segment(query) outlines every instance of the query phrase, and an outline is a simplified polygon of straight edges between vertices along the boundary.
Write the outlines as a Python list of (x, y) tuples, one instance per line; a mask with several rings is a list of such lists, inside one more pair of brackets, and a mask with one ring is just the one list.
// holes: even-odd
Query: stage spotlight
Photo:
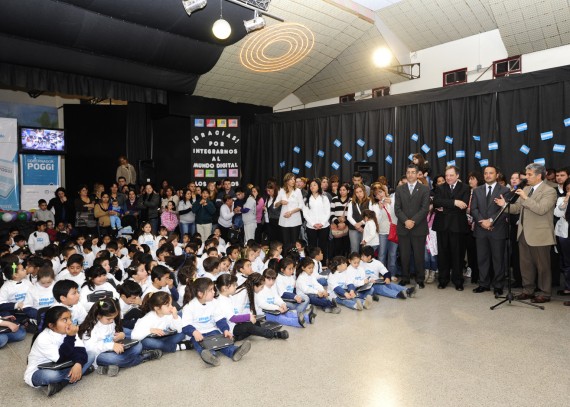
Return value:
[(193, 12), (204, 8), (207, 4), (207, 0), (182, 0), (182, 3), (184, 7), (187, 14), (189, 15)]
[(232, 30), (231, 26), (223, 17), (223, 5), (222, 0), (220, 0), (220, 18), (214, 23), (212, 27), (212, 31), (215, 37), (219, 39), (223, 40), (227, 39), (230, 35)]
[(266, 23), (263, 17), (259, 16), (258, 12), (256, 11), (255, 10), (254, 17), (254, 18), (250, 20), (244, 20), (244, 25), (247, 33), (249, 33), (256, 30), (261, 29), (265, 27)]

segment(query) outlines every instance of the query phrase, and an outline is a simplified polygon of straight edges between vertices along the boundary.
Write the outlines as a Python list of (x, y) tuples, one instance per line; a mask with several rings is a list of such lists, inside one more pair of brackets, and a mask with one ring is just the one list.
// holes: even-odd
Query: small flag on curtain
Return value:
[(545, 166), (546, 164), (546, 162), (544, 158), (539, 158), (534, 160), (534, 163)]
[(408, 157), (409, 160), (412, 161), (413, 161), (413, 154), (410, 154)]
[(414, 140), (412, 141), (417, 142), (419, 140), (419, 136), (415, 133), (411, 136), (411, 140)]
[(481, 137), (480, 139), (480, 136), (476, 135), (474, 135), (472, 136), (475, 141), (480, 141)]
[(280, 167), (283, 168), (286, 166), (286, 162), (284, 161), (283, 161), (279, 163)]
[(465, 151), (463, 150), (459, 150), (457, 151), (456, 152), (456, 158), (464, 158), (465, 156)]
[(544, 140), (552, 139), (553, 137), (553, 133), (552, 131), (549, 131), (541, 133), (541, 140), (546, 141)]
[(385, 159), (387, 163), (392, 164), (393, 160), (391, 156), (389, 155), (387, 155)]
[(527, 123), (521, 123), (517, 125), (516, 124), (516, 129), (519, 133), (527, 130), (528, 128)]
[(336, 147), (340, 147), (341, 145), (341, 141), (337, 139), (335, 139), (333, 143)]
[(293, 149), (294, 152), (298, 154), (299, 154), (301, 150), (299, 146), (295, 146)]
[(340, 165), (336, 162), (332, 162), (331, 167), (336, 170), (338, 170), (340, 167)]
[(306, 161), (305, 163), (305, 167), (310, 168), (312, 167), (312, 163), (310, 161)]
[(358, 139), (357, 141), (357, 145), (361, 147), (364, 147), (365, 143), (366, 142), (362, 139)]
[(441, 150), (437, 152), (437, 154), (438, 158), (441, 158), (446, 156), (446, 150)]
[(488, 165), (489, 163), (488, 159), (483, 159), (479, 161), (481, 167), (484, 167)]
[(422, 151), (427, 154), (430, 150), (430, 147), (426, 144), (424, 144), (421, 148)]
[(566, 127), (570, 127), (570, 118), (566, 118), (564, 121), (565, 128)]
[(317, 156), (322, 157), (326, 156), (325, 155), (325, 152), (322, 150), (320, 150), (317, 152)]
[(387, 134), (385, 138), (387, 140), (385, 141), (392, 142), (393, 142), (393, 136), (391, 134)]
[(528, 155), (530, 151), (530, 148), (528, 146), (524, 145), (523, 144), (520, 148), (520, 151), (525, 154)]
[(456, 165), (456, 161), (454, 160), (450, 160), (452, 161), (448, 161), (447, 164), (449, 166), (453, 165), (454, 166)]
[(565, 152), (565, 145), (556, 144), (553, 146), (553, 150), (554, 152), (563, 153)]
[(293, 167), (291, 172), (295, 174), (299, 174), (300, 171), (299, 168), (295, 167)]
[(374, 155), (374, 151), (373, 149), (369, 149), (366, 153), (367, 157), (370, 157)]
[(476, 159), (481, 159), (481, 153), (480, 151), (476, 151), (474, 155)]
[(449, 144), (453, 144), (453, 138), (449, 136), (447, 136), (446, 135), (445, 142)]
[(350, 161), (352, 159), (352, 155), (351, 154), (347, 152), (347, 153), (344, 154), (344, 158), (348, 161)]
[(489, 143), (488, 146), (489, 151), (498, 150), (499, 146), (498, 148), (498, 142), (491, 142), (493, 143)]

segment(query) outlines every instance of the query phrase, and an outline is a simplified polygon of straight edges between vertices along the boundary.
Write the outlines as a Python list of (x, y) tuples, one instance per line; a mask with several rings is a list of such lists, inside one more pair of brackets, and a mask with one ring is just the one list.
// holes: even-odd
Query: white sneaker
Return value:
[(470, 267), (467, 267), (464, 272), (464, 274), (463, 272), (464, 277), (470, 278), (471, 276), (472, 271)]
[(430, 284), (434, 282), (435, 278), (435, 271), (429, 270), (428, 270), (426, 274), (427, 276), (425, 283)]
[(363, 310), (363, 306), (360, 300), (361, 299), (356, 299), (356, 303), (355, 308), (356, 310), (361, 311)]

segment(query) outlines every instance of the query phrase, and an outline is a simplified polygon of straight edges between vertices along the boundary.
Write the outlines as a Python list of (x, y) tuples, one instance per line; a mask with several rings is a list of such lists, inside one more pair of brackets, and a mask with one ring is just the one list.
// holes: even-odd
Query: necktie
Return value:
[(409, 189), (411, 195), (412, 193), (413, 195), (414, 185), (409, 185)]
[(450, 186), (451, 194), (453, 194), (454, 189), (454, 185), (452, 185)]
[(486, 197), (487, 208), (489, 208), (491, 204), (492, 186), (488, 186), (488, 191)]
[[(522, 225), (524, 226), (524, 215), (525, 209), (523, 208), (520, 219)], [(534, 189), (534, 187), (532, 187), (528, 195), (528, 199), (529, 198), (533, 195)]]

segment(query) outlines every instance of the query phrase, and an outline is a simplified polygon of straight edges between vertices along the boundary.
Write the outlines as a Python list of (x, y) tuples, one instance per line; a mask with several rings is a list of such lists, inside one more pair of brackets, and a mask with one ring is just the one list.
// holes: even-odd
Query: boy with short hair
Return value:
[(40, 251), (51, 243), (48, 234), (45, 232), (46, 228), (46, 221), (40, 221), (36, 223), (36, 232), (31, 233), (28, 240), (28, 245), (29, 249), (32, 254), (36, 252), (36, 251)]
[(78, 291), (79, 287), (75, 281), (65, 279), (56, 282), (53, 288), (53, 294), (55, 301), (54, 306), (58, 305), (67, 307), (71, 312), (72, 323), (75, 325), (79, 325), (83, 323), (87, 315), (87, 312), (83, 306), (79, 302), (80, 296)]
[(54, 215), (52, 211), (47, 209), (47, 204), (46, 200), (42, 199), (41, 198), (38, 202), (38, 207), (39, 209), (35, 211), (32, 219), (34, 222), (43, 221), (48, 222), (46, 221), (51, 221), (53, 225), (55, 221)]

